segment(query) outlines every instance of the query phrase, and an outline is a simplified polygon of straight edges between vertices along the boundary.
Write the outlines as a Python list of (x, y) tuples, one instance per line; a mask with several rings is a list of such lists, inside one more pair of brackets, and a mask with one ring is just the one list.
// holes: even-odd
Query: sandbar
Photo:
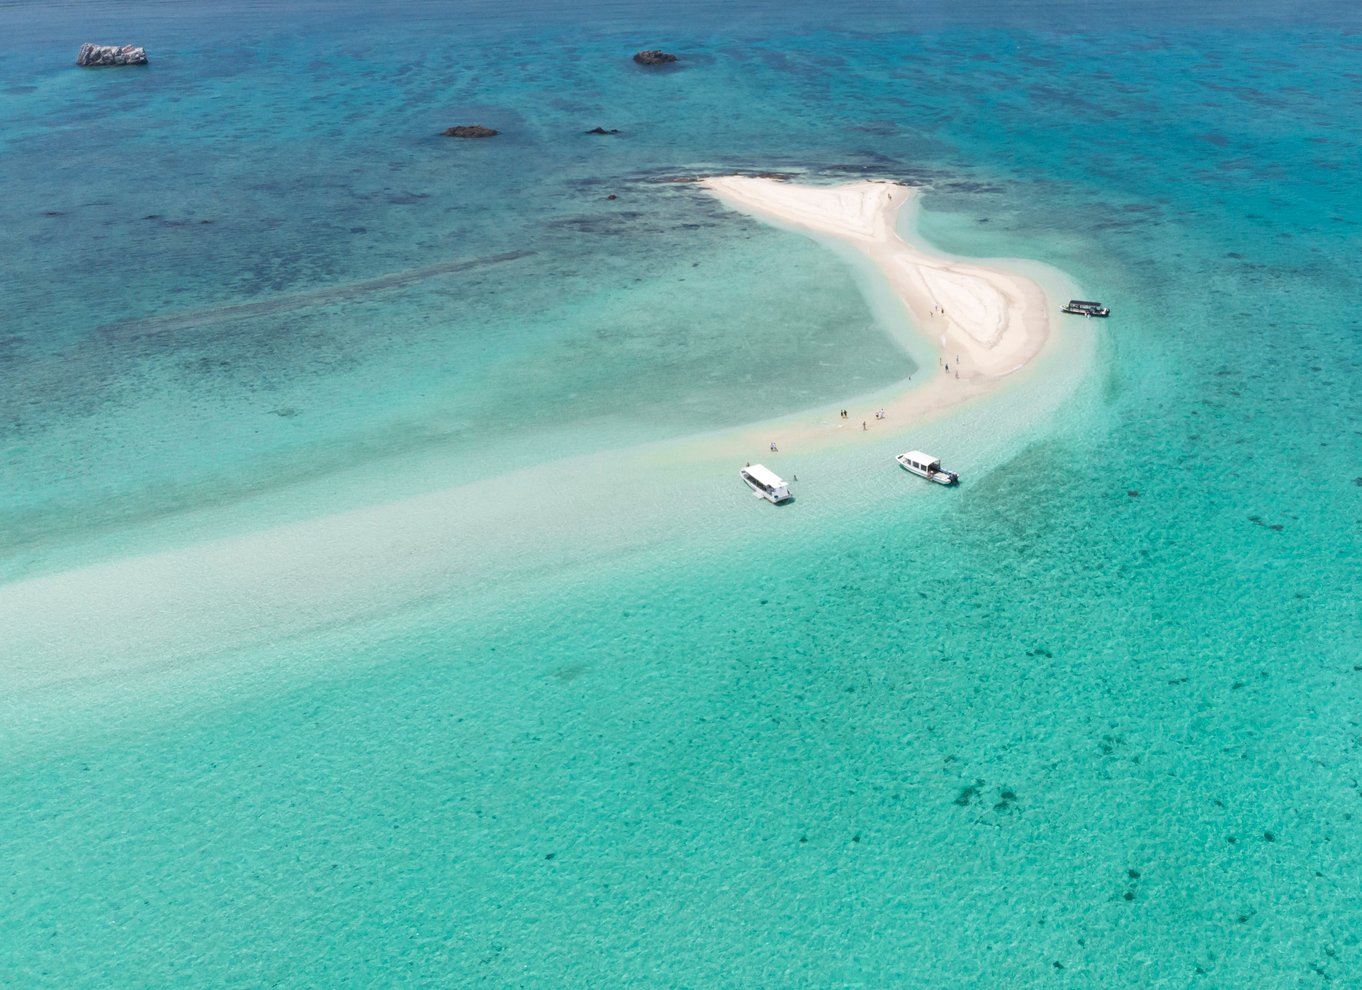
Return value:
[[(915, 205), (918, 189), (886, 181), (863, 181), (831, 186), (813, 186), (764, 177), (729, 175), (699, 179), (700, 186), (733, 208), (776, 225), (853, 247), (881, 274), (936, 360), (920, 368), (915, 381), (905, 382), (898, 395), (885, 403), (886, 414), (899, 422), (933, 416), (965, 400), (988, 392), (1040, 355), (1050, 337), (1051, 305), (1039, 282), (997, 263), (986, 264), (937, 254), (904, 240), (899, 233), (899, 213)], [(782, 419), (776, 439), (815, 441), (832, 424), (825, 413)], [(859, 428), (866, 412), (862, 409), (848, 420)]]
[[(922, 442), (922, 424), (945, 409), (992, 390), (1038, 356), (1051, 337), (1050, 308), (1040, 283), (1004, 266), (949, 257), (905, 241), (896, 228), (915, 191), (900, 185), (875, 181), (823, 187), (733, 176), (705, 180), (703, 187), (736, 209), (797, 231), (852, 246), (886, 279), (908, 328), (923, 340), (908, 347), (920, 366), (910, 380), (839, 403), (854, 414), (843, 420), (831, 404), (716, 432), (539, 463), (517, 471), (385, 504), (318, 515), (269, 528), (209, 536), (191, 516), (151, 533), (146, 550), (0, 584), (0, 724), (42, 726), (36, 702), (85, 696), (97, 705), (156, 679), (211, 683), (206, 673), (219, 661), (225, 671), (269, 646), (291, 655), (317, 636), (370, 636), (408, 609), (432, 608), (465, 617), (472, 607), (517, 609), (517, 583), (555, 574), (592, 584), (651, 546), (672, 546), (680, 533), (699, 558), (728, 551), (761, 524), (774, 528), (798, 515), (754, 514), (736, 475), (742, 462), (767, 457), (767, 442), (781, 444), (771, 463), (789, 475), (807, 465), (819, 487), (800, 514), (814, 520), (858, 498), (867, 478), (898, 480), (891, 454)], [(1093, 337), (1079, 335), (1080, 348), (1040, 390), (1042, 412), (1065, 400)], [(857, 460), (855, 469), (830, 474), (807, 454), (846, 446)], [(948, 451), (954, 466), (968, 450), (971, 466), (986, 462), (987, 436), (974, 435), (970, 446)], [(668, 497), (658, 509), (657, 479), (665, 478)], [(887, 410), (884, 422), (875, 419), (871, 401)]]

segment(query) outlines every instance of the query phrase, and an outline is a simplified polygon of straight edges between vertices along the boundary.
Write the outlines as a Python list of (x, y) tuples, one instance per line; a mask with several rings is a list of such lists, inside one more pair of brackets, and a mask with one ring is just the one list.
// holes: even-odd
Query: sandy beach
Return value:
[(1044, 292), (1035, 281), (1004, 269), (933, 255), (904, 241), (896, 231), (899, 211), (914, 201), (918, 191), (898, 184), (868, 181), (829, 187), (800, 185), (767, 178), (728, 176), (705, 179), (700, 184), (726, 203), (750, 214), (814, 234), (835, 238), (855, 246), (881, 271), (916, 323), (922, 326), (942, 357), (962, 381), (1001, 378), (1021, 368), (1040, 351), (1049, 335), (1048, 307)]
[[(900, 212), (915, 207), (918, 190), (895, 183), (867, 181), (831, 186), (804, 185), (768, 178), (735, 175), (704, 178), (699, 184), (729, 206), (760, 219), (817, 238), (851, 246), (875, 267), (903, 308), (908, 326), (920, 328), (922, 342), (934, 357), (896, 396), (884, 401), (885, 416), (899, 423), (933, 417), (965, 400), (985, 394), (1040, 355), (1051, 335), (1049, 301), (1039, 282), (1002, 265), (977, 263), (932, 253), (904, 240), (898, 233)], [(774, 440), (816, 442), (830, 430), (863, 423), (867, 411), (860, 409), (843, 422), (836, 414), (785, 418), (776, 430), (764, 427)], [(742, 441), (751, 443), (745, 430)]]

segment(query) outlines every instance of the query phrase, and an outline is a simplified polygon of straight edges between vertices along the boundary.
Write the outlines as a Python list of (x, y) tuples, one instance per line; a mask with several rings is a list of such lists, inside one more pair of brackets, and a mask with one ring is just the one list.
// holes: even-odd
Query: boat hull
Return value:
[(772, 475), (767, 475), (759, 464), (756, 468), (765, 476), (769, 477), (769, 481), (764, 483), (761, 477), (749, 473), (750, 468), (740, 471), (740, 477), (756, 497), (761, 498), (775, 504), (780, 504), (790, 500), (792, 496), (784, 480)]
[(904, 470), (919, 477), (948, 487), (959, 483), (959, 475), (955, 472), (939, 469), (932, 471), (924, 469), (904, 460), (901, 455), (895, 460)]

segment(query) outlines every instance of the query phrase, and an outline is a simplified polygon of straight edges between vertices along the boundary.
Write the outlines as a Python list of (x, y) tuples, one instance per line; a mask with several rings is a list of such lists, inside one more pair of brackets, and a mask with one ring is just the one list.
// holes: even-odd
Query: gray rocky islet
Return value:
[(79, 49), (76, 65), (86, 67), (120, 66), (127, 65), (144, 65), (149, 62), (144, 48), (130, 45), (115, 46), (86, 43)]
[(442, 132), (443, 136), (463, 138), (482, 138), (495, 136), (499, 133), (497, 130), (480, 125), (460, 125), (451, 127)]

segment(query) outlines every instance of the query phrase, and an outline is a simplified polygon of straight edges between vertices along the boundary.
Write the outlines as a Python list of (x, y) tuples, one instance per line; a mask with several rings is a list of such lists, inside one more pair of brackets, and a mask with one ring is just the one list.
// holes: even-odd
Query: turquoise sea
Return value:
[[(1359, 987), (1362, 980), (1362, 19), (1354, 4), (878, 3), (289, 3), (0, 0), (0, 688), (0, 987)], [(817, 449), (741, 454), (799, 476), (794, 503), (777, 509), (746, 496), (732, 458), (705, 453), (740, 427), (849, 406), (860, 419), (922, 367), (881, 287), (842, 252), (729, 210), (679, 178), (736, 171), (789, 173), (812, 183), (881, 177), (924, 187), (919, 234), (948, 253), (1044, 262), (1114, 309), (1110, 321), (1057, 321), (1057, 352), (1010, 387), (929, 423), (890, 423)], [(934, 491), (897, 471), (892, 454), (918, 445), (941, 454), (964, 484)], [(76, 70), (82, 41), (145, 45), (146, 69)], [(649, 46), (680, 54), (676, 68), (646, 71), (629, 58)], [(498, 128), (496, 139), (455, 142), (439, 132), (465, 122)]]

